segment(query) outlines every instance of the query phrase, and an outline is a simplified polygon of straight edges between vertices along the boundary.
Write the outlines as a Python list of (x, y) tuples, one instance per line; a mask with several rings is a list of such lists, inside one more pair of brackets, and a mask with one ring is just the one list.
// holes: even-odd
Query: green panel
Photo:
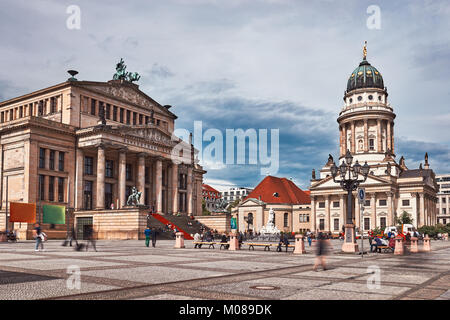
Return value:
[(65, 214), (66, 208), (65, 206), (49, 205), (44, 205), (43, 208), (43, 223), (54, 224), (65, 224)]

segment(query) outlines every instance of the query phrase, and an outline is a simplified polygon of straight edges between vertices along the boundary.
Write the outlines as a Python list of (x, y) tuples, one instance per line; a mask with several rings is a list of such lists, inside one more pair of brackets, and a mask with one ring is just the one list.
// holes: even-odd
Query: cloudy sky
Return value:
[[(446, 1), (380, 1), (342, 0), (338, 1), (260, 0), (67, 1), (61, 0), (45, 1), (3, 0), (0, 15), (0, 101), (65, 81), (68, 77), (65, 70), (76, 69), (80, 80), (106, 81), (112, 79), (115, 65), (122, 56), (130, 71), (141, 73), (140, 89), (162, 104), (173, 105), (172, 111), (178, 115), (176, 127), (192, 130), (194, 121), (202, 121), (203, 131), (214, 127), (224, 133), (226, 129), (279, 129), (279, 176), (290, 177), (303, 189), (308, 188), (312, 169), (320, 170), (330, 153), (338, 157), (338, 126), (336, 121), (348, 77), (361, 60), (364, 40), (368, 40), (368, 61), (382, 73), (396, 115), (395, 132), (397, 159), (404, 154), (408, 168), (417, 168), (428, 151), (432, 168), (438, 173), (450, 173), (450, 93), (450, 3)], [(206, 182), (220, 189), (227, 185), (254, 186), (262, 179), (261, 166), (248, 164), (207, 167)], [(80, 9), (80, 29), (69, 29), (66, 21), (72, 17), (66, 8), (76, 4)], [(369, 29), (366, 23), (374, 14), (366, 11), (371, 4), (380, 7), (380, 29)]]

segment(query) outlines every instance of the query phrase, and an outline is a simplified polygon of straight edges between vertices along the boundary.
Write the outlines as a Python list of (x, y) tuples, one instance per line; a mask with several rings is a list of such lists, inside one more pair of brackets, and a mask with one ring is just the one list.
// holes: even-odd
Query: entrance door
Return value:
[(77, 223), (76, 222), (77, 228), (76, 226), (77, 238), (79, 240), (87, 240), (83, 238), (85, 237), (84, 236), (88, 227), (92, 227), (93, 223), (93, 218), (91, 217), (78, 217), (76, 221)]

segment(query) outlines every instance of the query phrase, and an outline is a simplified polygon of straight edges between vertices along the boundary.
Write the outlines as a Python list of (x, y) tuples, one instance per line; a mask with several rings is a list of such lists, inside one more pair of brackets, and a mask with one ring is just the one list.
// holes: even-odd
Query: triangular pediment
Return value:
[(130, 137), (131, 136), (144, 139), (152, 142), (164, 144), (168, 146), (173, 146), (178, 143), (176, 140), (172, 141), (171, 135), (159, 128), (152, 125), (142, 125), (138, 126), (118, 126), (111, 129), (118, 134), (123, 135)]
[(250, 199), (247, 199), (240, 204), (239, 207), (248, 206), (253, 206), (258, 205), (256, 206), (264, 205), (264, 202), (257, 199), (252, 198), (248, 198)]
[[(323, 179), (319, 181), (315, 182), (311, 185), (311, 189), (319, 189), (334, 188), (339, 187), (340, 189), (340, 185), (339, 182), (334, 182), (332, 177), (330, 176), (328, 177)], [(361, 186), (370, 185), (378, 185), (376, 184), (382, 185), (391, 183), (389, 181), (377, 176), (372, 175), (368, 175), (367, 179), (363, 184), (362, 182)]]
[(78, 86), (97, 93), (106, 95), (125, 103), (132, 104), (151, 110), (154, 110), (155, 113), (160, 113), (176, 118), (176, 116), (166, 108), (141, 91), (137, 85), (126, 81), (113, 80), (108, 82), (99, 82), (81, 81), (76, 85)]

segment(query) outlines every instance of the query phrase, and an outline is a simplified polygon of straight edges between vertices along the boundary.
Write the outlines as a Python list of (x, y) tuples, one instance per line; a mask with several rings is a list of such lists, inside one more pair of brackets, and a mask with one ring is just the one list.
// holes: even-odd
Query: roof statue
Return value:
[(366, 40), (363, 48), (363, 59), (366, 60), (367, 54), (367, 42)]
[(333, 157), (330, 153), (329, 155), (328, 160), (326, 164), (327, 165), (332, 165), (334, 161)]
[(316, 174), (315, 169), (312, 169), (312, 180), (316, 180)]
[(425, 169), (429, 169), (428, 157), (428, 153), (426, 153), (425, 156), (425, 162), (424, 167)]
[(137, 72), (131, 73), (133, 72), (126, 72), (126, 66), (122, 57), (119, 62), (119, 63), (116, 64), (116, 72), (113, 77), (113, 80), (123, 80), (131, 82), (137, 81), (141, 78)]

